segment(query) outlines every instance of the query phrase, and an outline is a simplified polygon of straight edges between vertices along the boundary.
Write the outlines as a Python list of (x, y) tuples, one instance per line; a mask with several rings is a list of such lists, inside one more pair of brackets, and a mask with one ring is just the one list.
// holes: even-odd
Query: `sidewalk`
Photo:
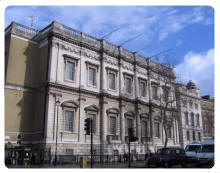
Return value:
[[(59, 164), (55, 166), (54, 166), (51, 164), (46, 164), (42, 165), (28, 165), (30, 166), (18, 165), (19, 166), (12, 165), (8, 166), (9, 170), (11, 167), (12, 169), (15, 168), (51, 168), (55, 169), (66, 168), (80, 168), (80, 164)], [(110, 168), (114, 169), (121, 168), (128, 168), (128, 162), (113, 162), (111, 163), (102, 163), (104, 164), (98, 163), (93, 163), (93, 168)], [(143, 161), (140, 161), (136, 162), (131, 162), (131, 168), (144, 168), (145, 162)], [(87, 163), (87, 165), (86, 169), (91, 169), (90, 167), (90, 163)]]

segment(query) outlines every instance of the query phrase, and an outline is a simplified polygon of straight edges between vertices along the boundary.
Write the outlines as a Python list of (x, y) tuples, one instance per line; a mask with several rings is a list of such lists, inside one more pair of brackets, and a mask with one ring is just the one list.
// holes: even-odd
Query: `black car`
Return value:
[(175, 165), (181, 165), (182, 167), (186, 167), (188, 160), (187, 161), (187, 156), (185, 155), (185, 151), (183, 148), (179, 147), (168, 147), (159, 149), (158, 150), (155, 154), (151, 156), (146, 159), (146, 165), (149, 167), (161, 167), (169, 168)]

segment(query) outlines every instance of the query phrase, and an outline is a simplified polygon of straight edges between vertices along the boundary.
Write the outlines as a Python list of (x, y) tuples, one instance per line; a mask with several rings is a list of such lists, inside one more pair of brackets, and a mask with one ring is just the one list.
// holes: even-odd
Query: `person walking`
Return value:
[(18, 166), (19, 156), (19, 154), (16, 150), (15, 157), (15, 165)]

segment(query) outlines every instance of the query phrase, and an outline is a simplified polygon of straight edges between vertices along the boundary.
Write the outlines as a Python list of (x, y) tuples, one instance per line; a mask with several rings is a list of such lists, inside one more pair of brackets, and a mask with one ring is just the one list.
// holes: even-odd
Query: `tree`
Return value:
[(162, 64), (151, 61), (154, 65), (151, 67), (153, 67), (153, 71), (155, 71), (157, 75), (157, 78), (162, 86), (159, 93), (157, 93), (157, 106), (159, 107), (161, 119), (162, 127), (164, 131), (165, 136), (164, 147), (167, 147), (168, 139), (169, 136), (170, 138), (171, 127), (173, 122), (173, 118), (176, 116), (177, 118), (177, 107), (176, 105), (177, 99), (175, 96), (176, 91), (175, 90), (175, 76), (173, 71), (174, 65), (170, 63)]

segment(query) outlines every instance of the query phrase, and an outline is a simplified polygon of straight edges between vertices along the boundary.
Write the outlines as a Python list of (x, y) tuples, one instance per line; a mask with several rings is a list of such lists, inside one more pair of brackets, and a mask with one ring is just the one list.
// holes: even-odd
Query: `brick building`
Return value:
[(213, 99), (208, 95), (206, 96), (202, 96), (201, 99), (200, 103), (201, 105), (202, 116), (203, 130), (204, 136), (204, 140), (213, 140), (214, 138), (214, 99)]

